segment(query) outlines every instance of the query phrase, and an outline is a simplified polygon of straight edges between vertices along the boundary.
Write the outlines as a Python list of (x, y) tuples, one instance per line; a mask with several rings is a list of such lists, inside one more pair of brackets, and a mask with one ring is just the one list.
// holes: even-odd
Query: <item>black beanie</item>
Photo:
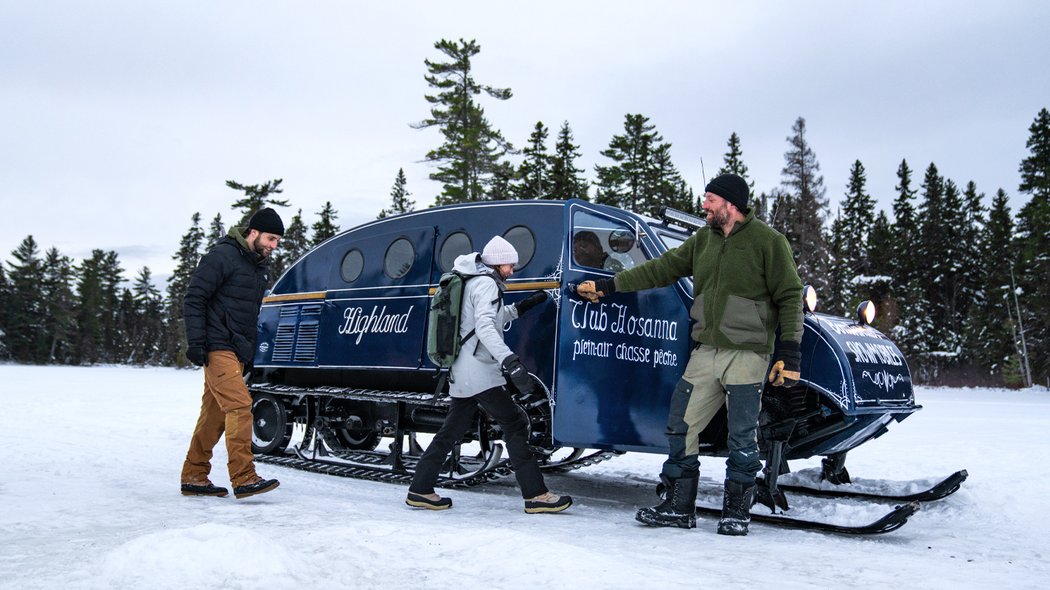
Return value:
[(713, 193), (735, 205), (745, 216), (750, 212), (747, 203), (750, 191), (746, 181), (740, 176), (733, 174), (724, 174), (715, 178), (706, 185), (705, 192)]
[(248, 225), (249, 230), (254, 229), (260, 232), (270, 233), (279, 236), (283, 236), (284, 230), (284, 225), (280, 217), (274, 209), (267, 207), (256, 212), (250, 219)]

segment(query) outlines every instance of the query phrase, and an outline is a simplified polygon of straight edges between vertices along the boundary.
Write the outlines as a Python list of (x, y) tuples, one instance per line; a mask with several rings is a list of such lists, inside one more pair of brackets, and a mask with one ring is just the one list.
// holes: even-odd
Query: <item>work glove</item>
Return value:
[(207, 355), (202, 346), (196, 346), (192, 345), (187, 348), (185, 355), (188, 360), (197, 366), (207, 366)]
[(534, 307), (546, 301), (549, 296), (546, 291), (540, 291), (536, 292), (519, 302), (515, 304), (517, 311), (518, 317), (520, 317)]
[(781, 341), (780, 346), (768, 377), (768, 381), (775, 387), (789, 387), (797, 384), (800, 377), (800, 365), (801, 361), (800, 346), (798, 342), (790, 341)]
[(503, 373), (520, 394), (527, 397), (531, 395), (535, 389), (533, 382), (526, 369), (516, 354), (512, 354), (505, 358), (501, 365)]
[(589, 280), (581, 282), (576, 289), (576, 293), (581, 297), (593, 303), (598, 301), (602, 297), (616, 292), (615, 283), (613, 279), (600, 279), (596, 280)]

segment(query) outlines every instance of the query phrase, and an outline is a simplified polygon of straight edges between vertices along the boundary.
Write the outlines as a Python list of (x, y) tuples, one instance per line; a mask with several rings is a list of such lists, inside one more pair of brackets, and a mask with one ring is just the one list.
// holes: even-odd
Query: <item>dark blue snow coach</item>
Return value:
[[(686, 278), (667, 288), (619, 294), (594, 305), (574, 295), (574, 286), (584, 280), (605, 277), (647, 261), (682, 243), (704, 220), (670, 210), (659, 220), (611, 207), (571, 200), (488, 202), (434, 208), (366, 223), (323, 242), (290, 267), (263, 302), (250, 388), (254, 399), (253, 447), (260, 460), (328, 473), (406, 483), (422, 450), (417, 434), (437, 432), (447, 411), (448, 397), (439, 388), (439, 370), (426, 356), (427, 306), (441, 275), (451, 269), (456, 256), (478, 250), (495, 234), (506, 238), (519, 252), (519, 265), (507, 285), (506, 303), (513, 303), (542, 288), (554, 299), (516, 321), (504, 336), (532, 373), (542, 397), (518, 400), (531, 420), (531, 442), (546, 469), (576, 468), (628, 451), (665, 454), (668, 446), (664, 432), (671, 393), (688, 360), (692, 283)], [(909, 369), (897, 346), (865, 321), (828, 316), (809, 310), (805, 313), (800, 383), (794, 387), (765, 389), (759, 443), (767, 459), (763, 497), (767, 503), (786, 505), (776, 479), (790, 460), (823, 455), (824, 478), (834, 483), (849, 482), (843, 461), (848, 451), (885, 433), (888, 427), (917, 411)], [(509, 473), (497, 426), (480, 414), (460, 453), (454, 451), (443, 485), (474, 485)], [(701, 454), (727, 455), (725, 408), (701, 435)]]

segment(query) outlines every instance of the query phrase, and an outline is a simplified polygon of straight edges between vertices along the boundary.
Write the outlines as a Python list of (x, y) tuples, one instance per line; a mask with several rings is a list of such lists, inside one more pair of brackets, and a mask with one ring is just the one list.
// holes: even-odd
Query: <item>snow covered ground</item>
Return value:
[[(449, 491), (456, 507), (443, 513), (407, 509), (402, 486), (340, 478), (260, 465), (260, 474), (281, 479), (279, 490), (250, 499), (182, 497), (178, 489), (180, 468), (199, 407), (202, 373), (161, 369), (0, 366), (0, 397), (4, 410), (2, 477), (0, 488), (0, 587), (9, 588), (601, 588), (719, 587), (826, 588), (1045, 588), (1050, 574), (1050, 506), (1045, 454), (1050, 423), (1050, 394), (1046, 390), (920, 389), (916, 394), (925, 409), (850, 455), (848, 465), (854, 479), (907, 480), (945, 475), (964, 467), (971, 475), (961, 491), (946, 500), (925, 505), (902, 530), (865, 539), (755, 525), (745, 539), (717, 536), (713, 518), (701, 517), (694, 531), (647, 528), (632, 520), (636, 508), (654, 503), (653, 487), (662, 457), (632, 453), (571, 474), (547, 476), (552, 491), (574, 495), (577, 504), (565, 514), (526, 515), (512, 477), (481, 489)], [(869, 522), (887, 509), (841, 500), (813, 500), (793, 496), (793, 513), (841, 522)], [(720, 459), (707, 459), (702, 465), (701, 501), (716, 505), (724, 467)], [(226, 487), (225, 452), (220, 442), (213, 464), (212, 480)], [(818, 466), (819, 460), (793, 463), (796, 470)]]

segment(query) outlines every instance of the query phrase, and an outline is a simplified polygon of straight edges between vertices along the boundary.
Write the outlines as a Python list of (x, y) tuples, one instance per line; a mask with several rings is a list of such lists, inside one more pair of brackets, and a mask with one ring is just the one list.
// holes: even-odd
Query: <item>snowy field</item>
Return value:
[[(747, 538), (718, 537), (713, 519), (701, 516), (694, 531), (647, 528), (632, 520), (636, 508), (655, 502), (653, 490), (662, 457), (633, 453), (569, 474), (546, 477), (553, 492), (573, 494), (577, 505), (561, 515), (526, 515), (512, 477), (480, 489), (448, 491), (456, 506), (445, 512), (415, 511), (405, 506), (403, 486), (318, 475), (260, 464), (260, 474), (281, 479), (279, 490), (250, 499), (181, 497), (178, 490), (180, 469), (199, 407), (202, 373), (165, 369), (0, 366), (0, 399), (5, 409), (3, 475), (0, 485), (0, 588), (533, 588), (537, 589), (762, 587), (773, 588), (1046, 588), (1050, 574), (1050, 506), (1046, 454), (1050, 420), (1050, 394), (1046, 390), (920, 389), (916, 394), (925, 409), (851, 454), (847, 463), (854, 479), (910, 480), (945, 475), (965, 467), (971, 477), (953, 497), (926, 505), (901, 530), (874, 537), (848, 537), (754, 525)], [(791, 497), (798, 515), (847, 523), (872, 521), (891, 506)], [(724, 467), (721, 459), (705, 459), (702, 466), (701, 502), (717, 504)], [(225, 450), (220, 442), (213, 463), (212, 481), (227, 487)], [(816, 459), (791, 464), (796, 471), (820, 465)]]

